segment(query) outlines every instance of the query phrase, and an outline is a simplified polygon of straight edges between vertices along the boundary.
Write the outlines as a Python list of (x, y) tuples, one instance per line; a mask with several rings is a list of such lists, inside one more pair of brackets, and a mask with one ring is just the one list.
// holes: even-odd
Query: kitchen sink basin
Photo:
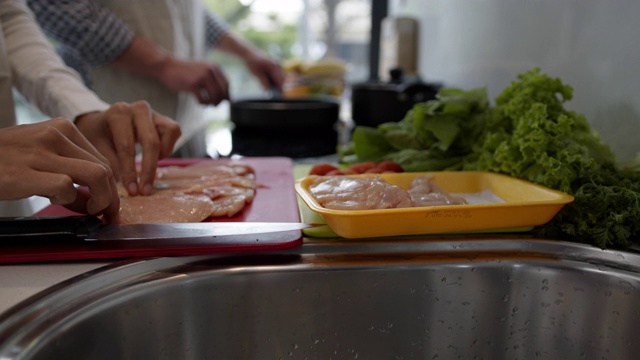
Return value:
[(236, 254), (124, 261), (80, 276), (53, 287), (16, 306), (3, 315), (0, 324), (0, 359), (427, 359), (636, 359), (640, 349), (636, 336), (640, 331), (640, 256), (633, 252), (602, 250), (587, 245), (504, 236), (500, 238), (445, 238), (433, 240), (363, 241), (306, 243), (302, 248), (274, 253)]

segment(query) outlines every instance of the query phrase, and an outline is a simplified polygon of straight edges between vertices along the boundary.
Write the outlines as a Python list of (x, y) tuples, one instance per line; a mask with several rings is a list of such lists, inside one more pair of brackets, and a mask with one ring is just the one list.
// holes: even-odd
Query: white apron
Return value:
[[(203, 59), (205, 55), (204, 11), (199, 1), (191, 0), (101, 0), (97, 1), (113, 12), (137, 34), (150, 40), (180, 58), (191, 59)], [(203, 108), (191, 94), (185, 93), (177, 94), (165, 88), (159, 82), (113, 66), (100, 66), (89, 71), (92, 88), (102, 99), (110, 103), (121, 101), (130, 102), (140, 100), (147, 100), (155, 110), (174, 119), (180, 123), (183, 134), (176, 145), (176, 150), (190, 140), (189, 148), (182, 147), (181, 156), (200, 156), (206, 154), (206, 146), (204, 137), (206, 124), (204, 117)]]
[[(5, 51), (4, 35), (0, 26), (0, 116), (0, 127), (6, 127), (15, 125), (15, 114), (14, 101), (12, 93), (12, 81), (10, 69)], [(26, 216), (32, 214), (33, 211), (29, 202), (27, 199), (13, 201), (0, 201), (0, 216)]]

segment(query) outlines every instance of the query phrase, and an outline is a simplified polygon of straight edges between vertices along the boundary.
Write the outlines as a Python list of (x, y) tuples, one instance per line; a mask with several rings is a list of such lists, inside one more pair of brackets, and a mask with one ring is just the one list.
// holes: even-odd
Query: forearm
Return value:
[(142, 37), (135, 37), (130, 46), (113, 62), (113, 66), (118, 66), (131, 72), (157, 81), (166, 88), (175, 92), (190, 92), (198, 97), (205, 89), (208, 93), (207, 99), (198, 99), (202, 102), (216, 104), (223, 100), (228, 98), (228, 85), (223, 73), (214, 63), (209, 62), (177, 58), (162, 48)]
[(139, 36), (135, 36), (130, 44), (121, 55), (114, 60), (113, 65), (126, 69), (134, 73), (158, 80), (162, 81), (163, 75), (167, 67), (174, 59), (172, 55), (167, 51), (148, 40)]
[(73, 120), (78, 114), (104, 109), (108, 106), (85, 87), (80, 77), (71, 69), (65, 66), (40, 30), (27, 7), (19, 1), (1, 1), (0, 6), (0, 13), (3, 17), (2, 26), (7, 54), (13, 73), (13, 84), (24, 96), (44, 113), (52, 117), (59, 116)]
[(246, 59), (250, 56), (256, 51), (255, 46), (249, 43), (243, 39), (237, 36), (230, 32), (225, 32), (220, 38), (216, 45), (215, 49), (234, 55), (242, 59)]

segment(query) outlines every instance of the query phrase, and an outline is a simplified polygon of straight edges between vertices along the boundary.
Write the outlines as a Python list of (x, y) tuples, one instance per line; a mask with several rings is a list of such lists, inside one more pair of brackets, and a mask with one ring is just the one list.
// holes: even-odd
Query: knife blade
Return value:
[(286, 222), (210, 222), (188, 223), (136, 224), (104, 224), (97, 216), (86, 216), (25, 217), (0, 217), (0, 244), (22, 244), (35, 242), (52, 244), (58, 241), (69, 242), (94, 243), (109, 241), (176, 241), (187, 240), (191, 242), (206, 242), (226, 237), (237, 237), (243, 235), (255, 235), (279, 232), (300, 230), (318, 225), (312, 224)]

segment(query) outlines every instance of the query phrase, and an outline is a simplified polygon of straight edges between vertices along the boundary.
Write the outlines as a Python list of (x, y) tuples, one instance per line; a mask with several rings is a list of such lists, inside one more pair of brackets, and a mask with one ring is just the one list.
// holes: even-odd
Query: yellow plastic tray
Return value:
[[(475, 193), (490, 190), (505, 202), (499, 203), (457, 205), (371, 210), (333, 210), (322, 207), (309, 192), (309, 187), (316, 176), (307, 176), (296, 181), (295, 188), (302, 201), (313, 211), (321, 216), (333, 231), (338, 235), (345, 238), (362, 238), (410, 235), (467, 232), (538, 226), (550, 221), (563, 206), (574, 200), (571, 195), (516, 178), (501, 174), (488, 172), (453, 171), (446, 172), (390, 173), (378, 175), (386, 181), (407, 189), (413, 178), (419, 175), (433, 174), (433, 182), (449, 193)], [(355, 177), (375, 177), (375, 174), (349, 175)]]

